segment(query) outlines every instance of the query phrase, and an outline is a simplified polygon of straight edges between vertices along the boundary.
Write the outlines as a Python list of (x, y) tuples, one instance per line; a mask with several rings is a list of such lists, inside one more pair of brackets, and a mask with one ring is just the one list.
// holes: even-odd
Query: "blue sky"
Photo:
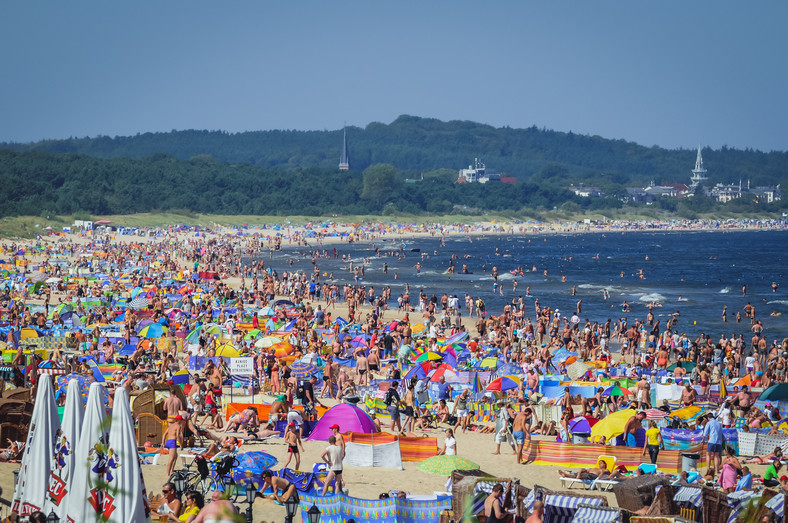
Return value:
[(704, 146), (788, 150), (788, 30), (788, 2), (676, 1), (539, 2), (521, 1), (323, 1), (271, 2), (143, 1), (129, 2), (85, 1), (63, 2), (0, 1), (0, 46), (3, 56), (0, 78), (0, 142), (191, 129), (238, 131), (278, 129), (319, 130), (390, 122), (402, 114), (450, 120), (470, 120), (497, 126), (542, 127), (672, 148)]

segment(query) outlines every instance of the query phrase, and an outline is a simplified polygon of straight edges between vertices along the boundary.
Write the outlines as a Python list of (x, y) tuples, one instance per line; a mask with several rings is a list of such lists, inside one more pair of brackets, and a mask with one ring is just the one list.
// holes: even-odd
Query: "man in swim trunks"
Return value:
[(529, 395), (529, 396), (538, 392), (539, 380), (539, 376), (534, 367), (532, 366), (528, 371), (526, 378), (526, 389)]
[(292, 458), (295, 458), (295, 470), (300, 470), (300, 462), (301, 460), (299, 451), (299, 447), (304, 450), (303, 444), (299, 435), (297, 425), (292, 422), (288, 424), (288, 428), (285, 434), (285, 441), (288, 446), (288, 458), (282, 468), (287, 468)]
[(526, 439), (530, 439), (530, 434), (526, 434), (526, 422), (527, 416), (525, 411), (519, 411), (513, 420), (512, 433), (516, 446), (516, 461), (518, 464), (522, 463), (523, 450)]
[(696, 401), (697, 397), (697, 393), (691, 384), (688, 382), (681, 394), (681, 401), (684, 406), (691, 406)]
[(178, 455), (177, 451), (178, 445), (183, 446), (183, 438), (185, 422), (183, 416), (179, 414), (168, 424), (167, 429), (163, 435), (162, 443), (162, 447), (168, 449), (169, 454), (167, 466), (167, 477), (171, 476), (174, 471)]
[(626, 439), (626, 447), (637, 447), (636, 439), (635, 436), (638, 430), (642, 428), (642, 422), (646, 417), (645, 412), (641, 411), (629, 419), (625, 426), (624, 432)]
[(274, 500), (279, 503), (283, 504), (293, 496), (297, 502), (299, 500), (298, 493), (294, 484), (285, 478), (276, 476), (269, 470), (267, 470), (262, 473), (263, 485), (260, 486), (260, 493), (266, 490), (270, 487), (274, 493), (267, 498)]

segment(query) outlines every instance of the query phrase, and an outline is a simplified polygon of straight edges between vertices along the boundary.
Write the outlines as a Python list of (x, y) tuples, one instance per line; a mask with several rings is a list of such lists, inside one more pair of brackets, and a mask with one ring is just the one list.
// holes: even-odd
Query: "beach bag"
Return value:
[(296, 391), (296, 398), (303, 401), (305, 397), (305, 391), (304, 386), (303, 384), (299, 384)]

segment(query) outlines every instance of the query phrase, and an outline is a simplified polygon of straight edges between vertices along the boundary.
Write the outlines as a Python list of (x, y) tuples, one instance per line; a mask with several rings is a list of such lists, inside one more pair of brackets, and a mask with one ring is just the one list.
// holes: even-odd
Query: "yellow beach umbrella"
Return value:
[(610, 414), (602, 419), (591, 428), (591, 441), (595, 441), (599, 438), (603, 436), (609, 441), (624, 432), (625, 425), (631, 418), (637, 414), (637, 411), (633, 409), (625, 409)]
[(216, 356), (229, 357), (238, 357), (241, 355), (236, 348), (230, 343), (226, 343), (218, 347), (216, 351)]

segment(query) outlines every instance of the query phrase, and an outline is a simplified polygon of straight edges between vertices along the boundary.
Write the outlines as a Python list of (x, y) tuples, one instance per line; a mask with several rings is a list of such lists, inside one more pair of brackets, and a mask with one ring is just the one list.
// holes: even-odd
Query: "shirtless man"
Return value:
[(641, 377), (637, 384), (636, 399), (640, 408), (645, 408), (640, 405), (643, 403), (648, 403), (650, 399), (649, 397), (650, 387), (649, 382), (643, 377)]
[(737, 395), (738, 405), (743, 414), (747, 414), (750, 409), (752, 405), (752, 396), (748, 389), (748, 388), (745, 384)]
[(278, 399), (273, 401), (269, 410), (269, 418), (268, 422), (274, 424), (281, 419), (286, 415), (288, 411), (286, 403)]
[(177, 451), (178, 445), (183, 446), (183, 438), (185, 421), (182, 415), (176, 414), (175, 418), (169, 422), (168, 427), (163, 436), (162, 443), (162, 447), (167, 448), (169, 452), (167, 467), (167, 477), (171, 476), (174, 471), (178, 455)]
[(301, 461), (299, 449), (304, 450), (303, 444), (299, 435), (298, 429), (295, 423), (290, 423), (285, 434), (285, 441), (288, 446), (288, 458), (282, 468), (287, 468), (292, 458), (295, 457), (295, 470), (300, 470), (300, 461)]
[(524, 523), (542, 523), (544, 515), (544, 505), (542, 501), (536, 501), (534, 504), (532, 513), (529, 517)]
[[(261, 485), (260, 492), (266, 491), (269, 487), (274, 491), (272, 495), (268, 496), (268, 499), (276, 500), (280, 503), (284, 503), (293, 496), (298, 500), (298, 493), (294, 484), (282, 477), (274, 476), (270, 470), (267, 470), (262, 473), (263, 485)], [(281, 490), (281, 496), (279, 493)]]
[(526, 430), (526, 424), (527, 416), (525, 411), (519, 411), (516, 415), (513, 421), (512, 432), (516, 446), (516, 462), (519, 464), (523, 463), (522, 458), (524, 446), (526, 439), (530, 440), (530, 434)]
[(167, 413), (167, 420), (169, 424), (178, 416), (180, 412), (185, 410), (182, 400), (174, 394), (170, 392), (170, 394), (165, 400), (163, 404), (164, 408)]
[(336, 442), (335, 444), (341, 448), (344, 456), (345, 450), (345, 441), (343, 436), (340, 432), (340, 427), (338, 424), (334, 424), (329, 428), (332, 430), (332, 434), (335, 436)]
[(688, 383), (684, 389), (681, 394), (681, 401), (684, 406), (690, 406), (696, 401), (697, 397), (697, 393), (691, 384)]
[(530, 397), (533, 393), (534, 395), (538, 390), (539, 380), (539, 376), (535, 369), (531, 367), (528, 372), (526, 376), (526, 389)]
[(642, 422), (646, 417), (645, 412), (641, 411), (629, 419), (624, 428), (624, 432), (626, 439), (626, 447), (636, 447), (637, 445), (635, 435), (638, 430), (642, 428)]
[(368, 385), (369, 375), (369, 366), (368, 359), (362, 351), (358, 356), (356, 362), (356, 369), (359, 375), (359, 385)]
[(215, 490), (211, 496), (211, 502), (206, 504), (200, 511), (192, 523), (227, 523), (236, 521), (237, 511), (233, 503), (228, 500), (222, 499), (223, 491)]

